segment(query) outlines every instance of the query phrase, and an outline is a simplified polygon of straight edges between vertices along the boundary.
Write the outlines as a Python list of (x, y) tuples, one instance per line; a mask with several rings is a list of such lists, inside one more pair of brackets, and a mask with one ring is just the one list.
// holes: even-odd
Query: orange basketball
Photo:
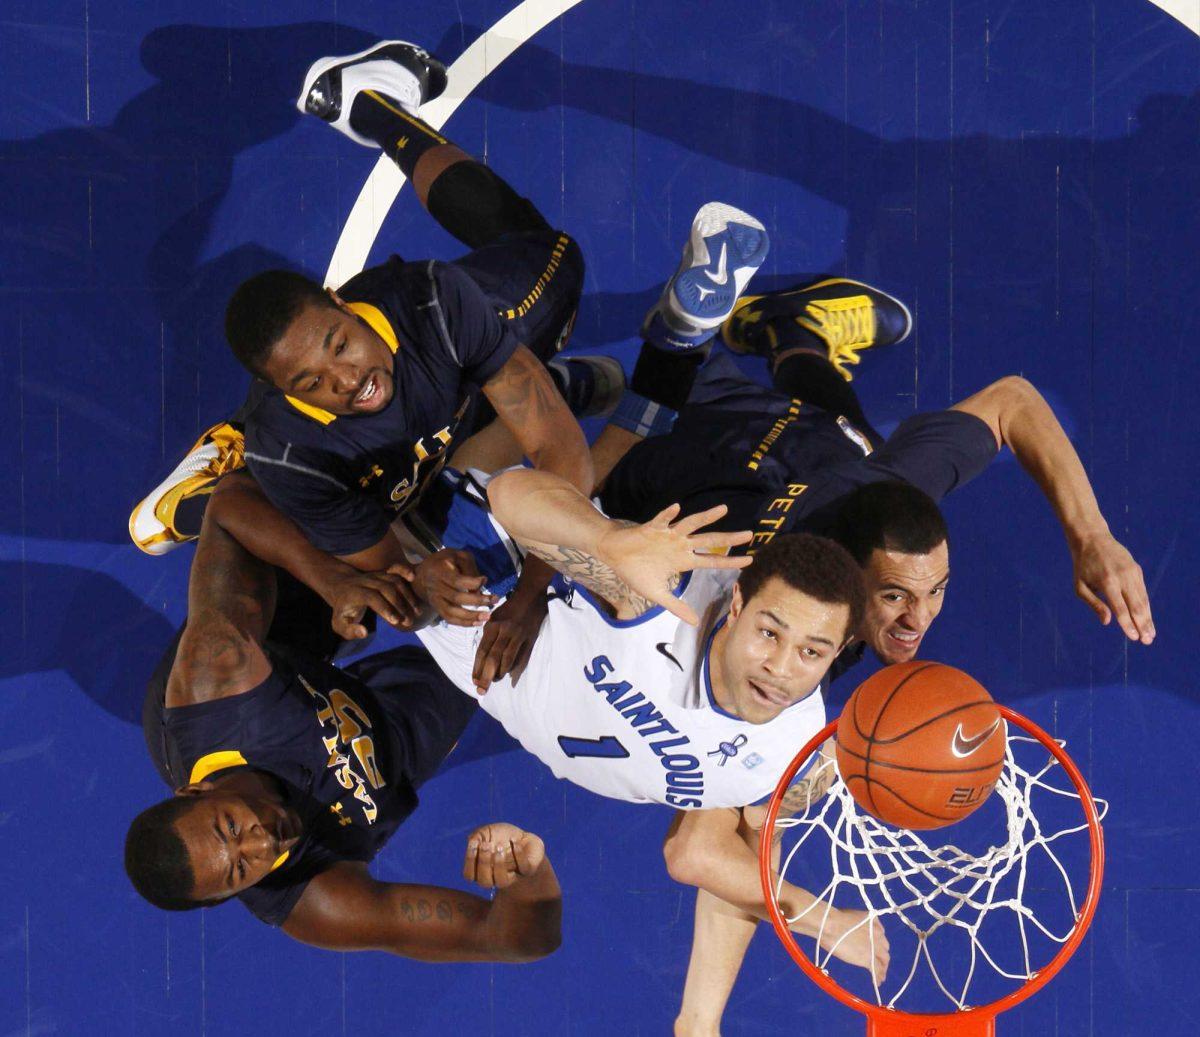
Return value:
[(850, 698), (838, 722), (836, 756), (841, 776), (858, 805), (879, 819), (902, 829), (935, 829), (963, 819), (983, 803), (994, 787), (1003, 769), (1007, 729), (991, 696), (978, 682), (960, 670), (936, 662), (912, 661), (886, 667), (859, 686)]

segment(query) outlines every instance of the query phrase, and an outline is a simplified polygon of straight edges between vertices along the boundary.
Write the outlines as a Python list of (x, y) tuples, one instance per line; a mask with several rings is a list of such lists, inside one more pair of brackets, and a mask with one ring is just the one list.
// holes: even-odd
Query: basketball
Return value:
[(885, 667), (858, 687), (850, 698), (838, 722), (836, 756), (842, 779), (859, 806), (881, 820), (902, 829), (936, 829), (963, 819), (982, 804), (995, 786), (1004, 765), (1007, 729), (989, 692), (969, 675), (953, 667), (930, 661), (912, 661)]

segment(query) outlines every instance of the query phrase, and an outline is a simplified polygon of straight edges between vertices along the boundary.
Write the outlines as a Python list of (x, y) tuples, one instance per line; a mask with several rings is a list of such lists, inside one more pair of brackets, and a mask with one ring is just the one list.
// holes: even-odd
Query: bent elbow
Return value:
[(505, 525), (504, 519), (510, 512), (512, 505), (512, 499), (516, 490), (515, 484), (519, 483), (524, 475), (524, 469), (511, 469), (492, 476), (487, 485), (487, 493), (488, 501), (492, 514), (501, 525)]
[(562, 946), (562, 936), (560, 928), (551, 932), (543, 934), (537, 939), (529, 941), (522, 949), (521, 961), (527, 963), (543, 959), (557, 951)]
[(559, 949), (562, 943), (561, 927), (557, 926), (548, 930), (526, 934), (514, 941), (498, 956), (498, 960), (510, 964), (526, 964), (544, 959)]
[(1038, 391), (1030, 381), (1021, 375), (1013, 374), (1002, 377), (992, 384), (991, 388), (1007, 397), (1017, 400), (1026, 400), (1040, 397)]

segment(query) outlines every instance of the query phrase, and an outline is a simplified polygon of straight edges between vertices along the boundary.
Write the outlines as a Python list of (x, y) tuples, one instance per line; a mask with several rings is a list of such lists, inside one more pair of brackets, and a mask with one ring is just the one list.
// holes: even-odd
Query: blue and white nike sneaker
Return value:
[(763, 224), (752, 216), (732, 206), (711, 201), (697, 212), (679, 268), (665, 286), (662, 296), (647, 315), (642, 328), (643, 338), (650, 344), (667, 351), (690, 351), (707, 344), (730, 314), (749, 281), (768, 253), (769, 239)]

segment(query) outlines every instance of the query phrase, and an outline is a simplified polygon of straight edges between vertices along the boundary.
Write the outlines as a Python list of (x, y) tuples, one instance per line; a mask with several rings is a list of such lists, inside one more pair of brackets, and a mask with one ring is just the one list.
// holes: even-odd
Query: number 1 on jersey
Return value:
[(615, 736), (607, 736), (591, 739), (560, 735), (557, 740), (563, 752), (570, 758), (584, 757), (589, 758), (609, 758), (613, 759), (628, 758), (629, 752)]

